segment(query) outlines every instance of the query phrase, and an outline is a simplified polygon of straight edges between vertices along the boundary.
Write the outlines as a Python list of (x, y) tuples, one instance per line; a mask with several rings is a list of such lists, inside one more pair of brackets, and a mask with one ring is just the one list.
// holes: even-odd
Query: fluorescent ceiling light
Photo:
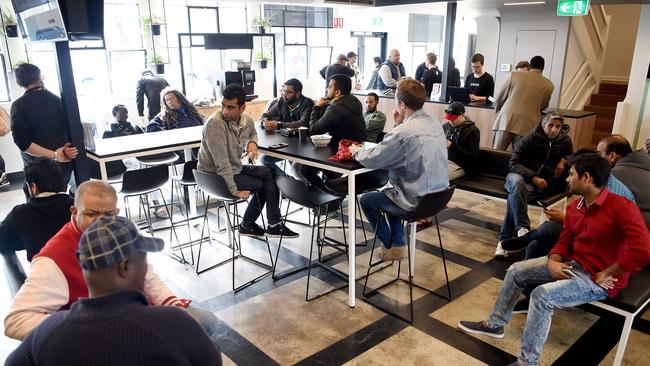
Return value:
[(547, 2), (545, 1), (531, 1), (529, 2), (512, 2), (504, 3), (505, 6), (528, 5), (533, 5), (544, 4)]

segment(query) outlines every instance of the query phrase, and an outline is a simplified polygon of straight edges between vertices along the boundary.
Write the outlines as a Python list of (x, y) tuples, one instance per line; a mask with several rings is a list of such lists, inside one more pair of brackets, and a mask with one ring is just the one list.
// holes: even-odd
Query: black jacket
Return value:
[(309, 127), (310, 118), (314, 104), (313, 100), (302, 95), (301, 96), (298, 101), (299, 105), (292, 113), (288, 105), (281, 96), (270, 103), (266, 111), (261, 115), (260, 122), (267, 120), (279, 121), (283, 123), (282, 128), (286, 128)]
[(165, 79), (159, 76), (153, 76), (150, 75), (142, 77), (138, 82), (136, 93), (136, 101), (139, 116), (144, 116), (144, 96), (146, 95), (147, 99), (148, 115), (148, 120), (152, 120), (161, 110), (160, 99), (160, 94), (163, 89), (169, 85)]
[(136, 134), (140, 134), (144, 133), (143, 129), (138, 126), (134, 126), (130, 123), (126, 122), (124, 123), (111, 123), (111, 129), (104, 132), (102, 137), (103, 139), (116, 137), (127, 136)]
[(561, 158), (567, 158), (572, 154), (573, 150), (572, 142), (566, 131), (563, 130), (559, 136), (552, 140), (546, 135), (541, 125), (538, 125), (531, 133), (523, 137), (516, 145), (512, 156), (509, 162), (509, 168), (510, 172), (518, 173), (524, 177), (527, 181), (531, 181), (533, 177), (538, 176), (548, 181), (554, 177), (556, 167)]
[(355, 74), (354, 70), (346, 65), (343, 65), (336, 63), (333, 64), (329, 65), (322, 68), (319, 73), (324, 78), (326, 82), (326, 87), (328, 84), (331, 76), (337, 74), (341, 74), (346, 75), (354, 78)]
[(480, 131), (473, 121), (466, 116), (466, 121), (462, 126), (453, 127), (449, 121), (442, 126), (447, 140), (452, 141), (448, 149), (448, 159), (458, 165), (464, 170), (466, 175), (472, 174), (479, 155)]
[(61, 229), (71, 218), (70, 208), (73, 204), (73, 199), (67, 194), (56, 194), (48, 197), (30, 198), (27, 203), (15, 206), (0, 224), (0, 252), (5, 253), (21, 250), (27, 250), (27, 258), (30, 262), (32, 257), (39, 252), (49, 239)]
[(361, 102), (355, 97), (351, 95), (345, 95), (333, 103), (325, 107), (314, 106), (310, 122), (310, 134), (314, 135), (328, 133), (332, 136), (329, 146), (338, 147), (339, 141), (345, 139), (361, 142), (366, 140), (365, 122), (363, 118), (363, 108)]

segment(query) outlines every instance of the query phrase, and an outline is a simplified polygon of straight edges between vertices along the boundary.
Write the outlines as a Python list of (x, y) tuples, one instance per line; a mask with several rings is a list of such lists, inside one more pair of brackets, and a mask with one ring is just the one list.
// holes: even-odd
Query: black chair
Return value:
[(26, 275), (24, 270), (15, 252), (9, 253), (3, 253), (2, 255), (4, 262), (4, 269), (5, 273), (11, 293), (12, 297), (14, 297), (26, 279)]
[[(372, 305), (386, 312), (410, 323), (413, 321), (413, 286), (417, 287), (450, 301), (452, 297), (450, 287), (445, 257), (438, 223), (437, 214), (444, 209), (450, 200), (456, 187), (451, 186), (441, 191), (430, 193), (423, 197), (414, 211), (408, 215), (404, 216), (396, 212), (381, 212), (382, 216), (380, 219), (386, 219), (387, 214), (398, 217), (408, 225), (424, 218), (428, 218), (433, 216), (436, 224), (440, 248), (445, 274), (448, 296), (444, 296), (424, 287), (414, 284), (412, 280), (411, 265), (411, 251), (409, 247), (410, 243), (411, 235), (417, 235), (407, 230), (407, 238), (406, 242), (408, 255), (408, 279), (403, 279), (400, 277), (401, 271), (401, 262), (398, 262), (397, 274), (396, 278), (370, 291), (366, 291), (371, 269), (385, 262), (382, 260), (373, 263), (373, 257), (377, 239), (376, 235), (374, 239), (369, 261), (369, 265), (364, 284), (363, 295), (366, 299), (371, 296), (377, 294), (379, 290), (399, 280), (409, 283), (410, 309), (410, 318), (404, 317), (379, 305), (368, 302)], [(380, 271), (388, 267), (382, 267)]]
[[(325, 232), (327, 229), (327, 215), (324, 223), (323, 236), (321, 236), (320, 229), (320, 208), (325, 207), (337, 201), (342, 201), (340, 197), (326, 192), (316, 187), (288, 176), (275, 176), (277, 186), (280, 192), (289, 200), (282, 223), (286, 224), (289, 209), (291, 202), (307, 208), (311, 210), (316, 209), (317, 214), (315, 226), (312, 226), (309, 262), (306, 266), (287, 271), (281, 274), (277, 275), (275, 273), (283, 237), (280, 237), (273, 267), (273, 272), (272, 276), (275, 281), (301, 271), (307, 268), (308, 272), (306, 294), (306, 301), (310, 301), (347, 286), (348, 275), (326, 264), (325, 261), (343, 254), (347, 254), (347, 245), (343, 249), (339, 244), (329, 245), (339, 251), (335, 256), (329, 256), (323, 259), (322, 252), (323, 247), (328, 245), (325, 241)], [(311, 269), (316, 266), (323, 268), (331, 272), (346, 281), (345, 285), (331, 290), (309, 299), (309, 289), (311, 273)], [(318, 259), (313, 263), (313, 253), (314, 243), (318, 244)]]
[[(237, 205), (239, 198), (231, 194), (224, 179), (218, 175), (193, 170), (193, 174), (199, 188), (208, 195), (207, 201), (212, 197), (223, 203), (226, 210), (228, 245), (232, 250), (232, 257), (211, 266), (200, 271), (200, 264), (201, 252), (203, 241), (199, 242), (199, 250), (197, 256), (196, 268), (197, 275), (218, 267), (232, 261), (232, 277), (233, 291), (237, 292), (247, 287), (272, 274), (273, 264), (273, 259), (268, 239), (254, 238), (265, 242), (271, 264), (269, 265), (243, 254), (241, 244), (241, 239), (238, 231), (239, 223), (239, 217)], [(237, 287), (235, 284), (235, 260), (240, 258), (268, 270), (262, 274), (247, 282)], [(205, 209), (203, 225), (200, 237), (204, 237), (204, 231), (207, 227), (208, 219), (208, 208), (206, 204)], [(232, 219), (230, 215), (229, 205), (233, 205)], [(255, 191), (250, 193), (258, 199)], [(234, 233), (237, 229), (237, 235)]]
[(162, 153), (144, 156), (136, 157), (136, 159), (140, 164), (140, 166), (148, 167), (152, 167), (156, 166), (163, 165), (171, 166), (174, 176), (178, 174), (176, 167), (176, 163), (180, 161), (180, 156), (175, 152), (165, 152), (167, 153)]

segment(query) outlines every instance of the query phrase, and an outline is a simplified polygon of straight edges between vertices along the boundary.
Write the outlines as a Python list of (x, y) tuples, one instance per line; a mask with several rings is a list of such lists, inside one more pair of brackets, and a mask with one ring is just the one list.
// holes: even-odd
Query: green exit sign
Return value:
[(583, 0), (571, 1), (559, 0), (557, 8), (557, 16), (583, 16), (588, 13), (589, 5), (589, 0)]

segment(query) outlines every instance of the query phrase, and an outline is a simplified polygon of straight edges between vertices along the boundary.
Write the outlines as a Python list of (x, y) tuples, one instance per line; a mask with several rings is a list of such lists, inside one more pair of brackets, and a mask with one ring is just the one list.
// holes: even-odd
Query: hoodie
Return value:
[(363, 116), (363, 108), (361, 103), (355, 96), (349, 95), (344, 95), (331, 101), (329, 105), (321, 107), (315, 105), (311, 114), (310, 125), (310, 134), (313, 135), (328, 133), (332, 136), (329, 146), (338, 147), (339, 142), (344, 139), (352, 140), (358, 142), (362, 142), (366, 140), (366, 135), (365, 122)]
[(480, 135), (480, 131), (473, 121), (467, 116), (465, 116), (465, 123), (459, 126), (454, 127), (450, 122), (445, 123), (442, 127), (447, 140), (452, 142), (448, 149), (448, 159), (458, 165), (464, 170), (466, 175), (472, 174), (475, 169), (475, 165), (479, 155)]
[(634, 195), (637, 204), (647, 227), (650, 229), (650, 191), (647, 186), (650, 181), (650, 155), (646, 154), (642, 149), (631, 153), (617, 161), (611, 171), (611, 173), (630, 189)]
[(67, 193), (45, 193), (34, 198), (30, 198), (27, 203), (15, 206), (9, 213), (0, 225), (0, 252), (4, 253), (21, 250), (27, 250), (27, 258), (30, 262), (33, 256), (38, 253), (48, 240), (62, 228), (70, 219), (70, 208), (73, 204), (73, 200)]
[(567, 130), (563, 129), (556, 138), (551, 139), (546, 135), (540, 123), (530, 134), (523, 137), (516, 145), (512, 156), (509, 162), (509, 172), (520, 173), (529, 183), (535, 175), (548, 181), (554, 177), (556, 166), (562, 158), (568, 159), (573, 151), (572, 141), (568, 134)]

